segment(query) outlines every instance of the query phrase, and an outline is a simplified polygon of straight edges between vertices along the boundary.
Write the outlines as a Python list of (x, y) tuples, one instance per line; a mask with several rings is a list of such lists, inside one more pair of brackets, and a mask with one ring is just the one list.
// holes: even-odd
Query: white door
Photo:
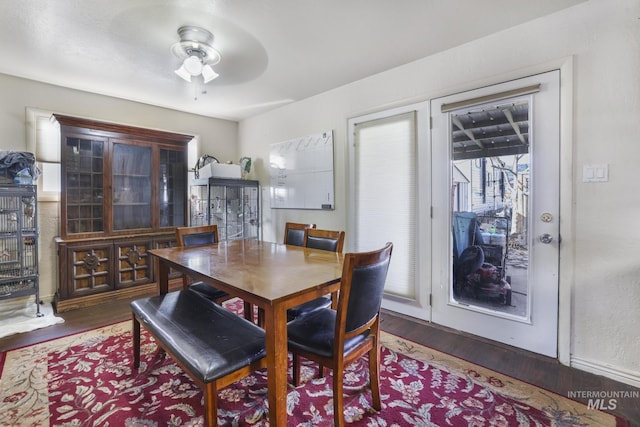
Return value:
[(431, 104), (432, 121), (432, 322), (552, 357), (557, 357), (559, 235), (559, 213), (560, 81), (559, 70), (433, 100)]

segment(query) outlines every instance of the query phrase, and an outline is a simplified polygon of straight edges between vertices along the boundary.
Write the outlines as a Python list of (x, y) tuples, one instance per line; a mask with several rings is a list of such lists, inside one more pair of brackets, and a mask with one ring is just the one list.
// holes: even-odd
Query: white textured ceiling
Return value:
[[(354, 81), (574, 5), (585, 0), (201, 0), (0, 0), (0, 73), (203, 115), (238, 120)], [(188, 83), (173, 73), (180, 61), (171, 54), (171, 46), (178, 41), (177, 29), (184, 25), (202, 26), (215, 34), (214, 46), (222, 53), (222, 62), (214, 68), (222, 75), (208, 85)]]

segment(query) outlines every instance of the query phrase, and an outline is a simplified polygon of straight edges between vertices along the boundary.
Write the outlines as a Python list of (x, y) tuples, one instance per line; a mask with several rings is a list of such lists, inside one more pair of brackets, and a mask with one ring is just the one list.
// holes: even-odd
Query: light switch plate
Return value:
[(608, 164), (594, 164), (590, 165), (583, 165), (583, 182), (608, 182), (609, 178), (609, 173)]

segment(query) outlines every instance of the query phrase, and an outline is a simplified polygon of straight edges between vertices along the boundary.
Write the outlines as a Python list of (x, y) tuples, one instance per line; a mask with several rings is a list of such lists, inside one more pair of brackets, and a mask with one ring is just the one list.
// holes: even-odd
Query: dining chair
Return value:
[(316, 229), (316, 224), (305, 224), (301, 223), (285, 222), (285, 228), (283, 242), (284, 244), (298, 246), (304, 246), (304, 240), (305, 230), (308, 228)]
[[(307, 228), (304, 233), (303, 244), (304, 247), (324, 250), (341, 253), (343, 249), (345, 235), (345, 231), (337, 231), (312, 228)], [(331, 307), (334, 296), (330, 297), (323, 296), (291, 308), (287, 310), (287, 315), (288, 321), (307, 314), (321, 308)]]
[(345, 255), (341, 280), (337, 309), (323, 308), (295, 319), (287, 324), (288, 340), (288, 349), (293, 353), (293, 384), (298, 387), (300, 380), (300, 357), (317, 362), (320, 366), (320, 373), (323, 377), (325, 366), (333, 370), (333, 378), (334, 426), (344, 427), (343, 377), (345, 368), (364, 355), (368, 353), (368, 365), (373, 408), (379, 411), (381, 407), (379, 369), (380, 345), (380, 307), (393, 246), (389, 241), (382, 249), (369, 252), (349, 253)]
[[(303, 246), (304, 242), (305, 230), (308, 228), (316, 229), (316, 224), (306, 224), (302, 223), (286, 222), (285, 225), (283, 243), (287, 245), (296, 246)], [(264, 327), (264, 313), (262, 309), (258, 308), (257, 324)], [(295, 312), (292, 312), (291, 316), (288, 316), (288, 321), (295, 316)], [(325, 305), (316, 303), (317, 308)], [(313, 308), (311, 305), (309, 309)]]
[[(177, 246), (182, 247), (200, 245), (211, 245), (219, 242), (217, 224), (209, 225), (186, 227), (177, 227), (176, 232)], [(219, 304), (234, 297), (224, 291), (211, 286), (201, 281), (194, 281), (183, 273), (183, 288), (188, 288), (201, 294), (207, 298)], [(244, 306), (244, 317), (248, 320), (253, 320), (253, 306), (245, 301)]]

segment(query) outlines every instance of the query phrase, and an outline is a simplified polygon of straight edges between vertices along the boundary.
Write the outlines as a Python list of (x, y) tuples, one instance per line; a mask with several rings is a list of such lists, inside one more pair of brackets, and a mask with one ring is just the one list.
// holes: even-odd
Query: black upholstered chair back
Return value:
[(305, 230), (308, 228), (314, 228), (317, 226), (314, 224), (306, 224), (286, 222), (285, 226), (285, 230), (283, 242), (288, 245), (299, 246), (304, 246), (304, 242)]
[(318, 249), (341, 253), (343, 248), (345, 235), (344, 231), (338, 231), (314, 229), (305, 229), (304, 246), (308, 248)]
[[(176, 234), (177, 246), (181, 247), (201, 245), (211, 245), (219, 242), (217, 225), (203, 225), (205, 226), (181, 227), (176, 228)], [(220, 303), (232, 297), (228, 293), (200, 281), (195, 281), (187, 275), (183, 274), (183, 289), (188, 288), (201, 294), (212, 301)], [(247, 314), (245, 318), (250, 319), (251, 312), (247, 309)]]
[(353, 267), (350, 289), (348, 298), (345, 328), (346, 333), (357, 330), (368, 323), (379, 314), (385, 283), (390, 262), (391, 246), (385, 246), (384, 252), (379, 260), (373, 263)]
[[(303, 238), (302, 242), (299, 246), (341, 253), (345, 235), (344, 231), (320, 230), (315, 228), (315, 224), (312, 224), (313, 227), (301, 227), (303, 232)], [(321, 308), (327, 308), (331, 306), (333, 300), (337, 297), (337, 293), (330, 298), (323, 296), (290, 308), (287, 311), (287, 316), (289, 321), (312, 312)]]
[(286, 240), (286, 244), (297, 246), (302, 246), (304, 239), (304, 230), (294, 229), (290, 229), (288, 230), (287, 231)]
[(218, 230), (217, 225), (203, 225), (205, 226), (183, 227), (176, 228), (176, 238), (178, 246), (189, 246), (209, 244), (213, 244), (218, 242)]
[(217, 240), (214, 232), (201, 232), (199, 233), (188, 234), (183, 236), (183, 246), (187, 246), (208, 244), (212, 244), (217, 243)]

